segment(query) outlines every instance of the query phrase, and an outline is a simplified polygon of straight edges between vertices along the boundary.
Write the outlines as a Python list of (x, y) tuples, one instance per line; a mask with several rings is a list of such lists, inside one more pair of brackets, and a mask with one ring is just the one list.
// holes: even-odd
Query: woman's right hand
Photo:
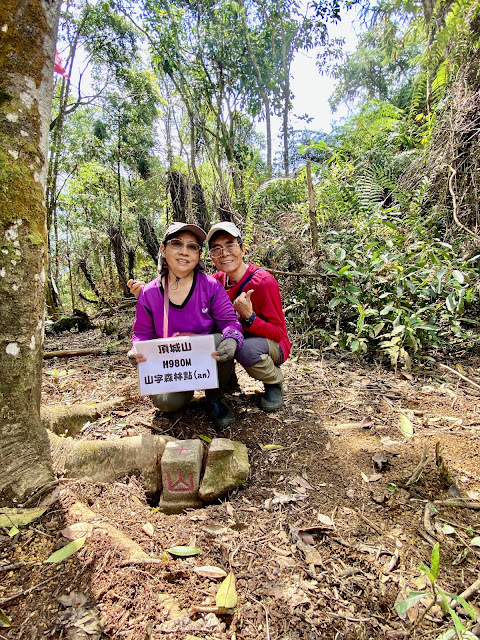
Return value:
[(131, 349), (127, 354), (127, 356), (130, 362), (133, 366), (137, 366), (140, 362), (146, 362), (147, 360), (142, 354), (136, 353), (134, 349)]
[(127, 283), (127, 285), (131, 293), (137, 298), (145, 285), (145, 281), (139, 281), (131, 279), (129, 279)]

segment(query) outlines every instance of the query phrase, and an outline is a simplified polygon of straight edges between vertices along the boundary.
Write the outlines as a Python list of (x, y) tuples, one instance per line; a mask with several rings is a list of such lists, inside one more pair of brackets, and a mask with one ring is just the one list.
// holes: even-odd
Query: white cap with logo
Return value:
[(210, 241), (213, 235), (219, 232), (223, 232), (227, 233), (235, 238), (241, 239), (241, 233), (234, 223), (227, 221), (217, 223), (211, 227), (208, 233), (206, 238), (208, 245), (210, 245)]

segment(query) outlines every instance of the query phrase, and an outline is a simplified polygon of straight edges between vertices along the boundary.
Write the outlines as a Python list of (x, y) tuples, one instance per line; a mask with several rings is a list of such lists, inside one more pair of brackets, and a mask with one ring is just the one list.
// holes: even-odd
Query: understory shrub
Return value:
[[(480, 254), (465, 260), (452, 245), (431, 237), (433, 233), (424, 233), (426, 221), (413, 222), (397, 217), (376, 215), (343, 229), (326, 230), (322, 235), (321, 244), (326, 256), (320, 267), (320, 278), (303, 279), (290, 293), (286, 302), (286, 314), (295, 332), (300, 334), (305, 345), (327, 349), (339, 348), (359, 355), (387, 357), (393, 366), (402, 363), (409, 368), (414, 358), (427, 357), (432, 349), (475, 340), (475, 334), (480, 323), (477, 318), (480, 307), (480, 280), (477, 267)], [(402, 232), (402, 224), (408, 231), (408, 236)]]

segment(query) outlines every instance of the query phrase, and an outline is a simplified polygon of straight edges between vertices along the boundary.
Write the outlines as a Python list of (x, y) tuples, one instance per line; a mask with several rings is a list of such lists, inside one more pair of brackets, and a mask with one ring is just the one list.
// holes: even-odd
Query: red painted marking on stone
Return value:
[(193, 482), (193, 478), (192, 474), (189, 474), (189, 479), (188, 483), (182, 478), (181, 469), (178, 469), (178, 479), (173, 484), (171, 479), (170, 474), (167, 474), (167, 479), (168, 489), (173, 492), (185, 492), (192, 491), (194, 487)]
[(183, 445), (182, 445), (178, 452), (179, 455), (185, 451), (187, 451), (187, 453), (189, 449)]

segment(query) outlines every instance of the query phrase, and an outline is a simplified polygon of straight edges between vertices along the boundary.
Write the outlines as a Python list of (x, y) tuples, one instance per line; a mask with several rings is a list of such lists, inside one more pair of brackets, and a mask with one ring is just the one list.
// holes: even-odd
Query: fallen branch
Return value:
[(20, 561), (22, 562), (19, 562), (7, 565), (0, 565), (0, 572), (8, 571), (17, 569), (26, 566), (31, 565), (37, 563), (34, 561), (26, 562)]
[(460, 595), (463, 599), (468, 601), (471, 597), (477, 594), (480, 590), (480, 578), (479, 578), (463, 592)]
[(428, 450), (428, 445), (424, 443), (421, 459), (419, 463), (415, 469), (412, 475), (407, 481), (405, 486), (409, 486), (417, 482), (421, 476), (423, 472), (429, 461), (427, 456)]
[(44, 352), (43, 357), (44, 359), (48, 359), (56, 357), (76, 357), (86, 355), (100, 355), (102, 352), (102, 350), (97, 348), (93, 348), (89, 349), (63, 350)]
[(43, 581), (29, 588), (30, 589), (20, 591), (13, 595), (0, 601), (0, 607), (7, 603), (21, 596), (25, 596), (39, 588), (52, 580), (58, 576), (55, 574)]
[(136, 299), (134, 296), (133, 298), (122, 301), (117, 306), (113, 307), (111, 305), (109, 309), (103, 309), (98, 312), (92, 316), (92, 321), (103, 317), (110, 317), (116, 314), (117, 312), (127, 308), (132, 307), (136, 305)]
[(266, 267), (264, 268), (271, 273), (277, 275), (305, 277), (311, 277), (318, 278), (327, 276), (327, 274), (321, 273), (313, 273), (295, 272), (283, 271), (274, 269), (270, 269)]
[(383, 574), (387, 575), (392, 572), (399, 560), (400, 556), (401, 543), (397, 538), (396, 542), (396, 546), (395, 551), (390, 561), (386, 564), (382, 570)]
[(427, 533), (420, 529), (417, 529), (416, 533), (425, 541), (432, 547), (437, 543), (437, 542), (436, 538), (433, 538), (427, 534)]
[(473, 386), (478, 389), (480, 389), (480, 385), (476, 383), (472, 380), (458, 371), (454, 369), (447, 365), (441, 363), (437, 363), (438, 366), (447, 370), (453, 373), (459, 377)]
[[(480, 591), (480, 577), (476, 581), (460, 594), (460, 597), (467, 601), (474, 596)], [(449, 599), (450, 608), (455, 609), (462, 605), (456, 600), (454, 599)], [(443, 615), (445, 616), (448, 615), (446, 611)]]
[(423, 520), (424, 527), (428, 535), (434, 539), (438, 539), (432, 525), (431, 520), (431, 515), (437, 511), (430, 501), (425, 504)]
[(366, 524), (369, 526), (376, 532), (380, 535), (383, 535), (383, 530), (363, 515), (359, 510), (355, 510), (355, 512), (360, 519)]
[(256, 600), (253, 596), (249, 595), (249, 599), (250, 598), (264, 609), (265, 615), (266, 636), (266, 640), (270, 640), (271, 638), (270, 631), (270, 627), (268, 611), (267, 607), (264, 605), (262, 601), (260, 601)]
[(362, 623), (371, 622), (371, 618), (356, 618), (346, 612), (345, 613), (344, 615), (338, 613), (330, 612), (329, 611), (329, 616), (336, 618), (336, 619), (345, 620), (356, 623)]
[(437, 500), (433, 501), (433, 504), (441, 506), (450, 507), (454, 507), (471, 509), (480, 511), (480, 502), (465, 501), (461, 500), (451, 499), (445, 500)]

